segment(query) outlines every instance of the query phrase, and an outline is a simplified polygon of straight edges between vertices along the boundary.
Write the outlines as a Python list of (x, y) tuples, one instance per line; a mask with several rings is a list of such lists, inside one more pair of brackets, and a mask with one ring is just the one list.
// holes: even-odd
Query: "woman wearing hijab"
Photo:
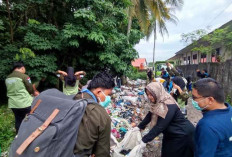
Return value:
[(60, 74), (60, 79), (62, 80), (63, 86), (63, 93), (67, 95), (73, 95), (78, 93), (79, 89), (79, 80), (83, 77), (81, 76), (87, 74), (83, 71), (79, 71), (74, 73), (74, 68), (72, 67), (68, 67), (66, 72), (59, 70), (56, 72)]
[(137, 130), (144, 129), (149, 124), (151, 129), (148, 134), (143, 137), (139, 147), (142, 149), (146, 146), (146, 143), (150, 142), (161, 133), (163, 133), (162, 149), (161, 154), (162, 157), (192, 157), (195, 155), (193, 154), (194, 146), (193, 140), (194, 126), (186, 119), (185, 119), (179, 108), (177, 103), (173, 97), (165, 91), (163, 85), (157, 82), (154, 82), (147, 85), (145, 91), (150, 101), (150, 111), (139, 125), (132, 130)]

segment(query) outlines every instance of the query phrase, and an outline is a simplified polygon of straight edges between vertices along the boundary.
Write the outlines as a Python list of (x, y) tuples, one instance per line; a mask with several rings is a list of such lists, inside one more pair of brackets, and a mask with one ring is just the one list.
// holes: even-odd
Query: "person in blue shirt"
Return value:
[(228, 103), (224, 103), (225, 99), (224, 92), (222, 86), (218, 82), (211, 78), (205, 78), (197, 81), (193, 86), (192, 96), (193, 98), (192, 103), (194, 107), (198, 110), (202, 110), (203, 117), (197, 125), (195, 135), (195, 157), (232, 157), (232, 111), (231, 107)]

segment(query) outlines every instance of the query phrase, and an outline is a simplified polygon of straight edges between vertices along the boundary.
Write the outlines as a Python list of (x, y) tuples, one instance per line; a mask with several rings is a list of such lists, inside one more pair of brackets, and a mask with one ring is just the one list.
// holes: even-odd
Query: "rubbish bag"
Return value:
[(142, 157), (143, 155), (143, 149), (139, 146), (141, 145), (138, 145), (136, 146), (132, 149), (128, 155), (125, 156), (127, 157)]
[(135, 146), (139, 145), (140, 142), (142, 138), (141, 135), (140, 131), (134, 131), (130, 130), (125, 134), (124, 138), (117, 146), (114, 150), (113, 157), (123, 157), (125, 156), (119, 153), (123, 150), (132, 150)]

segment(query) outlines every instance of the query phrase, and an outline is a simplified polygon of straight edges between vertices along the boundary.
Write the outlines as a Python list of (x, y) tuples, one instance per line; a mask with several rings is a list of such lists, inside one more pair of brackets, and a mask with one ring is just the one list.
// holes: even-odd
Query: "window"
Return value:
[(217, 62), (216, 56), (215, 53), (212, 53), (211, 58), (211, 62)]
[(201, 54), (201, 63), (206, 63), (206, 54)]
[(188, 64), (191, 64), (191, 60), (189, 55), (188, 58)]
[(219, 56), (220, 54), (220, 48), (217, 48), (216, 51), (216, 56)]
[(185, 66), (186, 64), (186, 57), (183, 57), (184, 63)]
[(194, 54), (193, 57), (193, 64), (197, 64), (197, 54)]
[(215, 51), (217, 52), (212, 53), (211, 57), (211, 61), (214, 62), (220, 62), (219, 57), (220, 59), (219, 55), (220, 57), (220, 48), (217, 48)]

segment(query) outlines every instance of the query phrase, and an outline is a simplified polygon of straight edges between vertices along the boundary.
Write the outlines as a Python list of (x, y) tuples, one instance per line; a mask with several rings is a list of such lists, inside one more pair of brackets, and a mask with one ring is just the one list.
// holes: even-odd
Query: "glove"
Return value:
[(139, 131), (141, 130), (137, 127), (133, 127), (135, 128), (132, 128), (132, 132)]

